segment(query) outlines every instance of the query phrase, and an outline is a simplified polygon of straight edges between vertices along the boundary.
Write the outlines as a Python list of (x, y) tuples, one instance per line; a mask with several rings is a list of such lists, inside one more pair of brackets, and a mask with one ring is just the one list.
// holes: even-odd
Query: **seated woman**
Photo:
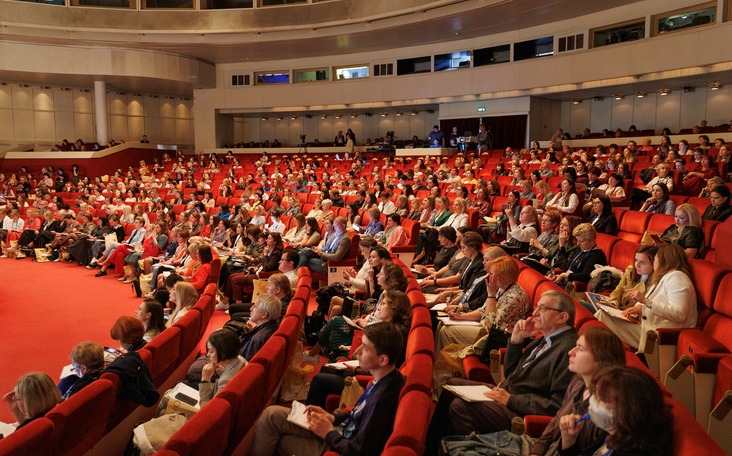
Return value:
[(556, 194), (545, 206), (546, 210), (552, 209), (556, 210), (565, 215), (570, 215), (574, 213), (579, 205), (579, 200), (574, 181), (564, 179), (561, 184), (561, 191)]
[(168, 243), (167, 227), (166, 222), (162, 221), (148, 227), (148, 231), (145, 238), (142, 243), (142, 250), (134, 250), (125, 257), (124, 261), (125, 265), (130, 267), (132, 274), (126, 274), (123, 278), (123, 283), (129, 283), (136, 279), (140, 274), (142, 270), (139, 265), (139, 261), (160, 256), (165, 250)]
[(506, 228), (508, 221), (505, 210), (508, 210), (512, 213), (515, 219), (518, 219), (521, 211), (520, 198), (520, 194), (518, 190), (513, 190), (507, 195), (508, 203), (503, 209), (503, 211), (494, 217), (489, 217), (485, 222), (478, 226), (478, 231), (486, 243), (494, 243), (494, 237), (502, 234), (506, 232)]
[(407, 237), (404, 229), (400, 226), (401, 222), (401, 217), (397, 212), (387, 215), (386, 226), (381, 236), (377, 240), (378, 244), (384, 247), (389, 251), (391, 251), (392, 247), (396, 247), (406, 245), (407, 241)]
[[(347, 366), (344, 370), (339, 370), (323, 367), (320, 372), (312, 379), (305, 404), (325, 407), (328, 394), (341, 394), (344, 388), (345, 377), (356, 375), (368, 375), (369, 372), (358, 367)], [(391, 322), (401, 330), (405, 341), (409, 332), (411, 319), (411, 307), (409, 299), (404, 292), (394, 289), (385, 291), (375, 310), (376, 316), (370, 323), (381, 321)], [(354, 353), (356, 347), (352, 346), (350, 352)], [(356, 338), (352, 338), (352, 343), (357, 344)]]
[(335, 214), (332, 208), (334, 203), (329, 199), (323, 199), (321, 203), (322, 213), (319, 220), (332, 220), (335, 218)]
[(420, 232), (417, 245), (415, 262), (431, 263), (436, 253), (436, 249), (438, 229), (444, 225), (447, 226), (446, 223), (452, 214), (449, 209), (449, 201), (447, 197), (437, 197), (435, 200), (435, 209), (433, 214), (424, 226), (424, 231)]
[(170, 294), (170, 302), (174, 302), (175, 306), (171, 311), (168, 319), (166, 323), (166, 328), (171, 327), (191, 309), (195, 305), (199, 298), (199, 294), (195, 287), (191, 283), (183, 281), (175, 283)]
[[(222, 328), (211, 333), (206, 343), (208, 362), (202, 367), (200, 381), (197, 385), (200, 397), (199, 403), (202, 408), (237, 375), (247, 365), (247, 360), (239, 355), (240, 341), (236, 333), (226, 328)], [(160, 450), (168, 439), (188, 421), (186, 415), (180, 414), (174, 415), (162, 415), (138, 426), (133, 431), (133, 440), (144, 454), (151, 454)], [(154, 439), (147, 438), (148, 432), (155, 435)], [(165, 410), (166, 399), (161, 405), (160, 409)]]
[(318, 223), (316, 219), (309, 216), (306, 220), (306, 225), (305, 234), (299, 243), (294, 243), (293, 246), (294, 248), (299, 249), (316, 246), (320, 243), (321, 239), (321, 234), (320, 229)]
[[(22, 228), (19, 227), (20, 223), (24, 221), (18, 217), (16, 224), (17, 231), (9, 230), (7, 234), (6, 243), (9, 252), (14, 252), (17, 259), (26, 257), (20, 251), (20, 249), (28, 245), (38, 233), (41, 227), (42, 221), (38, 214), (38, 210), (34, 208), (30, 208), (27, 212), (27, 219), (25, 220)], [(18, 241), (16, 246), (10, 247), (10, 241)]]
[[(232, 274), (243, 271), (248, 268), (253, 267), (260, 262), (264, 251), (267, 235), (263, 233), (261, 229), (253, 224), (245, 227), (237, 227), (236, 231), (237, 235), (235, 245), (229, 252), (229, 257), (221, 270), (218, 283), (219, 288), (224, 288)], [(244, 228), (246, 231), (246, 237), (242, 236)]]
[(46, 257), (51, 257), (57, 260), (61, 257), (61, 252), (59, 252), (60, 247), (65, 247), (71, 235), (77, 228), (78, 224), (71, 213), (68, 213), (63, 216), (65, 226), (63, 231), (56, 233), (50, 243), (46, 245), (47, 252), (42, 255)]
[(315, 221), (322, 220), (322, 217), (323, 211), (321, 207), (322, 200), (319, 196), (313, 203), (313, 207), (308, 213), (305, 218), (313, 218), (317, 220)]
[[(641, 245), (636, 251), (633, 264), (627, 267), (620, 281), (616, 287), (607, 298), (601, 299), (601, 304), (606, 305), (622, 310), (626, 309), (633, 306), (636, 302), (631, 298), (636, 295), (636, 291), (644, 294), (648, 289), (653, 271), (655, 258), (658, 248), (653, 245)], [(584, 301), (580, 301), (590, 311), (594, 313), (595, 309), (591, 304)]]
[(704, 220), (715, 220), (721, 222), (726, 221), (732, 214), (732, 207), (730, 204), (730, 191), (728, 187), (720, 185), (711, 190), (710, 197), (711, 204), (706, 208), (702, 218)]
[(101, 375), (105, 366), (104, 351), (101, 346), (90, 341), (85, 341), (74, 346), (69, 356), (74, 374), (61, 380), (58, 387), (62, 395), (61, 399), (65, 400), (85, 387), (98, 379)]
[(651, 196), (646, 200), (644, 202), (640, 209), (640, 212), (645, 212), (659, 214), (673, 215), (676, 209), (676, 203), (670, 199), (670, 192), (668, 187), (663, 183), (658, 182), (651, 186)]
[(608, 234), (613, 236), (617, 235), (618, 229), (618, 225), (617, 220), (612, 211), (612, 202), (607, 196), (599, 196), (592, 199), (592, 214), (588, 221), (591, 225), (593, 225), (598, 233)]
[(684, 250), (689, 258), (699, 258), (703, 252), (704, 246), (704, 233), (701, 227), (702, 223), (701, 217), (696, 207), (688, 203), (685, 203), (678, 206), (674, 215), (675, 223), (670, 226), (662, 233), (661, 238), (663, 241), (680, 245)]
[[(350, 346), (353, 338), (353, 329), (342, 316), (331, 317), (318, 334), (318, 343), (304, 353), (304, 361), (318, 364), (320, 360), (319, 355), (323, 350), (330, 359), (336, 359), (340, 356), (347, 354), (341, 347)], [(391, 262), (385, 262), (373, 279), (374, 283), (373, 287), (377, 293), (369, 295), (371, 299), (366, 301), (360, 308), (360, 314), (366, 316), (352, 321), (357, 326), (362, 327), (379, 320), (380, 316), (377, 310), (384, 296), (384, 292), (388, 290), (405, 290), (407, 285), (407, 279), (399, 266)], [(370, 273), (373, 278), (374, 271)]]
[(554, 194), (546, 181), (541, 180), (536, 182), (534, 186), (536, 191), (537, 196), (536, 201), (538, 202), (537, 209), (545, 210), (548, 203), (554, 198)]
[(485, 258), (481, 251), (482, 247), (482, 241), (479, 234), (473, 231), (469, 231), (464, 234), (459, 242), (463, 256), (464, 254), (463, 265), (456, 277), (449, 277), (443, 281), (447, 280), (455, 286), (441, 287), (435, 290), (440, 293), (433, 300), (439, 303), (446, 302), (448, 305), (445, 311), (453, 310), (456, 306), (461, 306), (466, 309), (474, 310), (481, 306), (485, 300), (486, 290), (483, 279), (487, 272), (484, 266)]
[[(551, 280), (563, 286), (570, 282), (577, 281), (586, 283), (590, 281), (590, 275), (593, 270), (595, 265), (607, 265), (607, 260), (603, 251), (595, 243), (597, 233), (594, 226), (588, 223), (581, 223), (575, 227), (572, 233), (576, 239), (577, 247), (576, 253), (572, 256), (567, 258), (568, 262), (559, 269), (565, 271), (555, 275)], [(561, 231), (560, 233), (560, 247), (561, 245)]]
[(305, 237), (307, 228), (306, 219), (302, 213), (298, 213), (294, 218), (296, 222), (294, 226), (288, 231), (287, 231), (283, 237), (283, 241), (290, 245), (296, 245), (300, 243)]
[[(319, 310), (330, 318), (343, 314), (352, 319), (352, 312), (359, 309), (355, 291), (359, 290), (363, 292), (365, 299), (377, 299), (382, 291), (381, 287), (376, 279), (383, 265), (388, 262), (391, 262), (391, 257), (388, 251), (384, 248), (372, 244), (362, 248), (362, 251), (368, 251), (364, 265), (361, 269), (363, 272), (363, 279), (358, 279), (357, 276), (349, 280), (353, 287), (353, 293), (346, 296), (334, 296), (331, 300), (330, 304), (327, 309), (319, 305)], [(371, 238), (362, 238), (367, 243)]]
[(253, 209), (254, 215), (250, 221), (250, 225), (253, 225), (261, 229), (263, 229), (266, 223), (266, 210), (263, 205), (258, 205)]
[(146, 233), (144, 226), (144, 220), (139, 217), (135, 219), (135, 228), (128, 238), (122, 243), (112, 243), (107, 246), (100, 260), (92, 262), (102, 267), (95, 277), (100, 277), (108, 275), (106, 271), (110, 266), (114, 265), (118, 274), (123, 274), (123, 265), (124, 259), (138, 243), (142, 242)]
[(211, 264), (213, 260), (213, 252), (209, 244), (202, 241), (192, 253), (192, 258), (198, 265), (194, 270), (192, 274), (188, 274), (183, 277), (191, 283), (199, 294), (203, 293), (204, 289), (208, 282), (211, 272)]
[[(625, 365), (626, 357), (624, 348), (619, 338), (606, 328), (589, 326), (581, 329), (575, 346), (569, 353), (568, 370), (576, 374), (569, 384), (561, 406), (540, 437), (535, 439), (527, 435), (518, 435), (505, 431), (480, 436), (483, 442), (489, 442), (496, 446), (496, 450), (503, 450), (509, 453), (514, 449), (516, 454), (529, 454), (538, 456), (564, 454), (575, 454), (590, 455), (607, 437), (607, 433), (591, 420), (572, 426), (571, 431), (560, 424), (575, 424), (566, 422), (569, 416), (576, 420), (589, 412), (592, 382), (595, 375), (604, 368)], [(449, 448), (450, 442), (445, 441)]]
[(166, 271), (170, 272), (175, 271), (176, 267), (184, 267), (193, 261), (189, 253), (188, 239), (190, 238), (189, 232), (185, 229), (179, 229), (175, 228), (170, 232), (177, 231), (177, 246), (172, 256), (169, 257), (167, 251), (163, 260), (158, 260), (155, 258), (145, 258), (143, 266), (145, 274), (152, 274), (150, 281), (150, 292), (144, 297), (149, 298), (154, 297), (158, 284), (158, 278), (160, 274)]
[(535, 263), (540, 265), (542, 260), (549, 261), (554, 255), (559, 246), (559, 235), (556, 229), (561, 221), (561, 217), (558, 211), (550, 210), (543, 213), (540, 219), (541, 233), (539, 236), (531, 239), (528, 254), (521, 260), (530, 265)]
[(673, 177), (671, 174), (671, 169), (668, 163), (661, 163), (655, 166), (655, 171), (656, 175), (647, 183), (643, 189), (634, 188), (633, 191), (631, 209), (635, 208), (639, 203), (652, 197), (653, 190), (653, 186), (660, 183), (665, 185), (669, 193), (673, 190)]
[(696, 293), (691, 278), (690, 266), (683, 249), (678, 244), (666, 244), (659, 247), (653, 263), (653, 273), (645, 292), (632, 289), (624, 293), (629, 305), (623, 312), (626, 319), (613, 318), (603, 312), (598, 312), (597, 317), (602, 321), (630, 346), (638, 348), (640, 352), (644, 351), (647, 332), (660, 327), (691, 328), (695, 326), (697, 321)]
[(163, 331), (166, 327), (164, 316), (164, 310), (161, 303), (155, 299), (151, 299), (147, 298), (141, 303), (135, 313), (136, 318), (143, 323), (145, 331), (143, 338), (145, 342), (149, 342)]
[(11, 411), (17, 422), (14, 426), (16, 429), (20, 429), (34, 420), (42, 417), (49, 411), (55, 407), (61, 400), (60, 393), (56, 385), (53, 381), (47, 374), (39, 372), (31, 372), (20, 377), (16, 383), (14, 389), (3, 396), (3, 401), (7, 404)]
[(701, 160), (694, 170), (685, 174), (683, 178), (681, 189), (684, 195), (695, 197), (699, 194), (706, 185), (706, 180), (719, 175), (718, 174), (718, 170), (711, 156), (706, 153), (702, 155)]
[[(607, 432), (608, 436), (591, 454), (604, 455), (608, 454), (648, 456), (674, 453), (673, 418), (658, 382), (642, 370), (631, 367), (615, 366), (603, 369), (596, 374), (591, 385), (592, 395), (589, 400), (588, 409), (593, 425)], [(577, 414), (568, 414), (560, 419), (559, 426), (562, 436), (562, 444), (563, 454), (577, 454), (578, 436), (588, 423), (580, 421), (581, 416)], [(653, 409), (653, 413), (646, 412)]]
[[(457, 231), (451, 227), (441, 227), (439, 231), (438, 240), (441, 247), (438, 251), (432, 267), (417, 264), (412, 266), (417, 271), (417, 277), (422, 278), (421, 285), (424, 292), (429, 293), (433, 293), (440, 287), (456, 285), (459, 281), (459, 273), (467, 263), (465, 263), (465, 256), (458, 246), (465, 232), (471, 231), (468, 227), (464, 227)], [(448, 280), (443, 279), (453, 278)]]
[(507, 209), (504, 212), (508, 221), (508, 230), (506, 240), (496, 245), (504, 250), (510, 255), (521, 253), (528, 253), (530, 245), (530, 241), (538, 236), (538, 226), (537, 213), (534, 207), (529, 205), (522, 207), (518, 220), (515, 219), (511, 210)]
[[(443, 357), (451, 359), (451, 363), (440, 363), (433, 373), (435, 391), (437, 396), (446, 381), (454, 376), (464, 376), (462, 370), (455, 370), (456, 365), (462, 365), (462, 359), (467, 356), (481, 354), (486, 347), (489, 332), (496, 331), (510, 333), (517, 321), (527, 317), (531, 311), (531, 304), (528, 295), (517, 282), (519, 273), (518, 263), (507, 255), (488, 261), (484, 261), (484, 266), (489, 273), (486, 277), (487, 298), (479, 309), (466, 312), (467, 307), (460, 306), (447, 312), (450, 319), (480, 322), (480, 326), (438, 325), (435, 352), (440, 353), (438, 358)], [(449, 365), (450, 371), (445, 370)], [(495, 349), (503, 347), (489, 347)]]
[(374, 206), (367, 211), (370, 220), (368, 224), (361, 231), (363, 235), (368, 236), (375, 238), (384, 231), (384, 227), (380, 219), (381, 213), (379, 209)]

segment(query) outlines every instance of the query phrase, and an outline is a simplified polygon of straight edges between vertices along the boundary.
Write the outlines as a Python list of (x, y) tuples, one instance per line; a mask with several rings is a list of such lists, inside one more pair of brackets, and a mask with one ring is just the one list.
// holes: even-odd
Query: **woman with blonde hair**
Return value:
[(189, 282), (182, 281), (176, 283), (173, 288), (173, 293), (171, 293), (170, 301), (175, 303), (175, 308), (171, 311), (170, 316), (166, 324), (166, 327), (170, 327), (186, 314), (196, 303), (199, 298), (199, 294), (195, 287)]
[(547, 204), (554, 196), (553, 192), (546, 181), (540, 180), (535, 183), (534, 187), (536, 191), (536, 207), (539, 209), (545, 209)]
[(13, 390), (7, 393), (3, 397), (3, 401), (7, 403), (17, 421), (18, 425), (16, 429), (19, 429), (36, 419), (42, 417), (49, 411), (55, 407), (61, 400), (60, 393), (56, 385), (53, 381), (47, 374), (40, 372), (31, 372), (19, 378)]
[(296, 222), (294, 226), (283, 236), (283, 241), (287, 242), (287, 243), (292, 245), (300, 243), (306, 235), (306, 229), (307, 229), (305, 216), (301, 212), (294, 216)]
[(462, 198), (456, 198), (453, 203), (453, 212), (443, 226), (450, 226), (456, 229), (458, 229), (464, 226), (468, 225), (469, 220), (468, 216), (469, 204), (469, 200)]
[(702, 229), (702, 220), (697, 208), (689, 203), (684, 203), (677, 207), (674, 215), (675, 223), (667, 228), (660, 237), (664, 242), (679, 244), (690, 258), (699, 257), (704, 248), (704, 233)]

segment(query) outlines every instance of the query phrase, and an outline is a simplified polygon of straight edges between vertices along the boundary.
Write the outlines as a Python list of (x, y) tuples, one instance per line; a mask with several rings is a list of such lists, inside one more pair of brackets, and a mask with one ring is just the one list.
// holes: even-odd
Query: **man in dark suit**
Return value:
[(327, 261), (331, 260), (335, 261), (339, 261), (344, 259), (350, 250), (351, 241), (349, 236), (346, 232), (346, 226), (347, 220), (343, 217), (336, 217), (333, 221), (333, 233), (325, 238), (320, 245), (311, 249), (307, 248), (303, 249), (300, 253), (300, 260), (299, 267), (306, 267), (313, 272), (326, 273)]
[[(551, 416), (555, 414), (561, 404), (569, 382), (574, 374), (568, 370), (568, 352), (576, 344), (577, 334), (572, 326), (575, 315), (574, 303), (570, 296), (560, 291), (548, 291), (542, 295), (531, 317), (519, 321), (514, 328), (506, 352), (504, 362), (506, 378), (489, 392), (484, 393), (491, 402), (468, 402), (458, 398), (447, 390), (443, 390), (428, 431), (428, 440), (425, 454), (436, 454), (439, 440), (446, 435), (495, 432), (510, 429), (512, 419), (531, 414)], [(447, 383), (451, 385), (478, 384), (467, 380), (453, 379)], [(530, 342), (524, 350), (524, 342), (537, 331), (543, 335)]]

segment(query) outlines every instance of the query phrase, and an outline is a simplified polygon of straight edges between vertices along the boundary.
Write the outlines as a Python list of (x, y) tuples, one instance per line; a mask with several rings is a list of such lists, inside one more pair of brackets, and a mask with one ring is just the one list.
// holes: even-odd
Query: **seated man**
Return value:
[(86, 341), (78, 344), (73, 348), (69, 356), (73, 369), (75, 375), (69, 376), (61, 380), (59, 384), (59, 389), (62, 395), (62, 400), (66, 400), (86, 386), (98, 379), (102, 373), (104, 368), (104, 352), (101, 346), (90, 341)]
[(327, 261), (331, 260), (335, 261), (339, 261), (344, 259), (350, 250), (351, 241), (349, 236), (346, 232), (346, 227), (347, 221), (345, 217), (336, 217), (333, 221), (333, 232), (325, 238), (318, 247), (308, 248), (303, 249), (300, 253), (300, 258), (299, 267), (307, 267), (311, 272), (326, 273)]
[[(528, 415), (553, 415), (557, 412), (573, 374), (568, 369), (568, 352), (576, 344), (577, 334), (573, 327), (575, 308), (571, 297), (564, 292), (548, 291), (542, 295), (531, 317), (519, 321), (514, 328), (506, 352), (504, 362), (506, 378), (489, 392), (484, 393), (491, 402), (467, 402), (443, 389), (429, 428), (426, 454), (436, 454), (440, 439), (445, 435), (495, 432), (510, 429), (512, 418)], [(450, 385), (477, 384), (467, 380), (454, 379), (447, 382)], [(524, 348), (524, 341), (538, 331), (543, 337), (534, 340)]]
[(320, 455), (329, 450), (335, 451), (341, 455), (380, 455), (392, 430), (399, 396), (404, 380), (403, 376), (394, 366), (403, 350), (404, 342), (401, 330), (389, 322), (379, 322), (365, 327), (361, 346), (357, 350), (360, 368), (369, 370), (374, 379), (350, 413), (340, 413), (334, 416), (317, 406), (308, 406), (306, 410), (309, 430), (286, 420), (291, 409), (280, 406), (270, 406), (263, 413), (256, 426), (253, 443), (249, 454), (258, 456), (277, 454)]

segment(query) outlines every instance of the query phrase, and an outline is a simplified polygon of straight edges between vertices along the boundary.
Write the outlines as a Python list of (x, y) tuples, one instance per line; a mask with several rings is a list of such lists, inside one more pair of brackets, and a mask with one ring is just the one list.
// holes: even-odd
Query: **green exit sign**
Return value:
[(486, 110), (486, 108), (484, 107), (478, 107), (477, 110), (477, 112), (485, 112)]

